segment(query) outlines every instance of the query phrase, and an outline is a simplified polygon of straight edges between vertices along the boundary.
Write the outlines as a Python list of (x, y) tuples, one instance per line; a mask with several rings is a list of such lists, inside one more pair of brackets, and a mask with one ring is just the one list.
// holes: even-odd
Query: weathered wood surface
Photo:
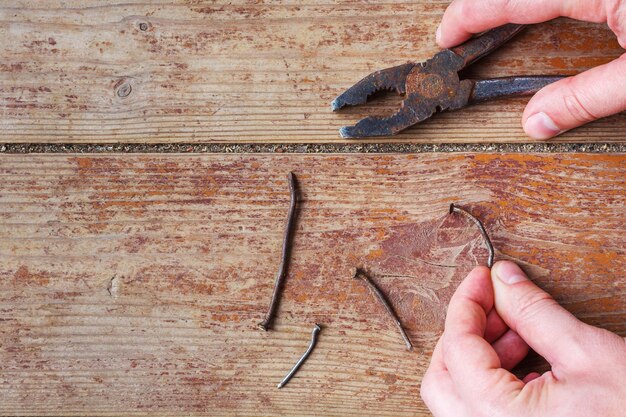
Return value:
[[(420, 155), (286, 155), (226, 155), (1, 156), (0, 167), (0, 414), (124, 414), (159, 413), (219, 415), (429, 415), (418, 394), (420, 381), (442, 326), (447, 303), (458, 283), (476, 263), (484, 263), (487, 255), (477, 229), (462, 218), (446, 215), (449, 203), (457, 202), (482, 217), (501, 259), (513, 259), (580, 319), (626, 336), (626, 247), (624, 155), (525, 155), (425, 154)], [(292, 260), (274, 332), (265, 333), (257, 329), (271, 295), (289, 197), (285, 179), (289, 169), (298, 173), (302, 194)], [(362, 284), (350, 278), (351, 267), (365, 266), (395, 306), (417, 350), (407, 353), (396, 329)], [(307, 346), (313, 322), (325, 325), (316, 350), (290, 384), (281, 391), (274, 388)]]
[[(389, 2), (385, 1), (246, 1), (136, 1), (115, 2), (86, 0), (36, 2), (0, 0), (0, 109), (0, 142), (48, 142), (65, 143), (126, 142), (341, 142), (337, 129), (371, 113), (386, 114), (396, 110), (400, 100), (393, 97), (376, 105), (334, 114), (328, 109), (332, 98), (371, 71), (412, 60), (425, 60), (437, 51), (433, 35), (448, 1)], [(623, 53), (614, 36), (604, 25), (559, 20), (534, 27), (476, 66), (471, 75), (484, 77), (529, 74), (573, 74), (610, 61)], [(479, 105), (435, 118), (396, 137), (395, 141), (428, 142), (508, 142), (528, 141), (520, 127), (522, 110), (528, 99), (513, 99)], [(626, 141), (626, 115), (621, 114), (564, 135), (560, 141)]]

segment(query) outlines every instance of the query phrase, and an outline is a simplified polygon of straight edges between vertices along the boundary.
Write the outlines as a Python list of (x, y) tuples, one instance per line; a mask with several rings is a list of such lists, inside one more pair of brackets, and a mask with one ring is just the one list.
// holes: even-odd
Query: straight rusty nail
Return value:
[(318, 335), (321, 330), (320, 324), (315, 324), (311, 336), (311, 340), (309, 346), (305, 352), (289, 372), (277, 386), (278, 390), (285, 386), (305, 361), (311, 353), (315, 346), (317, 342)]
[(269, 309), (264, 320), (259, 325), (260, 328), (266, 331), (270, 330), (275, 314), (279, 299), (279, 294), (286, 276), (290, 251), (291, 247), (291, 243), (297, 200), (297, 184), (295, 174), (291, 171), (288, 176), (288, 180), (291, 198), (287, 221), (284, 233), (282, 250), (278, 273), (275, 281), (275, 285)]
[(492, 267), (494, 260), (494, 249), (492, 245), (491, 241), (481, 221), (470, 213), (460, 207), (456, 206), (452, 203), (449, 210), (450, 214), (454, 212), (460, 213), (474, 222), (477, 226), (484, 240), (486, 246), (488, 250), (489, 254), (487, 262), (487, 266), (490, 268)]
[(380, 302), (384, 306), (387, 311), (389, 315), (393, 320), (397, 327), (406, 345), (408, 351), (413, 351), (413, 346), (400, 321), (395, 312), (390, 305), (388, 301), (384, 295), (376, 285), (366, 273), (360, 269), (356, 268), (354, 272), (354, 278), (358, 279), (362, 279)]

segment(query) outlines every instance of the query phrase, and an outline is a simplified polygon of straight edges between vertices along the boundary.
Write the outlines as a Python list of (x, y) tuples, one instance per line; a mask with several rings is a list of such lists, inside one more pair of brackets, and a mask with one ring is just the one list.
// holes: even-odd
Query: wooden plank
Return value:
[[(389, 2), (380, 0), (364, 1), (211, 1), (141, 1), (109, 2), (85, 0), (33, 2), (0, 0), (0, 36), (7, 40), (0, 49), (0, 142), (110, 143), (119, 142), (343, 142), (336, 130), (369, 114), (387, 114), (396, 110), (400, 99), (391, 96), (376, 105), (332, 114), (328, 105), (335, 96), (371, 71), (408, 61), (427, 59), (437, 51), (433, 36), (448, 1)], [(528, 74), (574, 74), (607, 62), (623, 53), (613, 34), (604, 25), (580, 23), (563, 19), (533, 27), (502, 49), (477, 65), (470, 75), (487, 77)], [(500, 100), (440, 116), (397, 137), (392, 141), (437, 143), (529, 141), (520, 127), (522, 111), (527, 99)], [(618, 115), (564, 135), (559, 141), (578, 142), (593, 141), (626, 142), (626, 115)]]
[[(429, 415), (418, 394), (420, 381), (443, 325), (447, 301), (460, 281), (476, 263), (484, 263), (487, 255), (476, 228), (461, 218), (446, 215), (450, 202), (460, 203), (482, 218), (501, 259), (513, 259), (580, 319), (626, 336), (626, 247), (624, 155), (547, 154), (543, 155), (420, 154), (408, 155), (2, 155), (0, 163), (0, 414), (68, 414), (303, 415)], [(285, 180), (289, 169), (298, 173), (302, 195), (292, 260), (274, 332), (260, 332), (256, 326), (265, 313), (273, 285), (289, 198)], [(354, 265), (367, 268), (396, 307), (417, 350), (409, 354), (393, 325), (365, 288), (349, 275)], [(325, 325), (316, 350), (291, 383), (281, 391), (274, 387), (307, 346), (313, 322)]]

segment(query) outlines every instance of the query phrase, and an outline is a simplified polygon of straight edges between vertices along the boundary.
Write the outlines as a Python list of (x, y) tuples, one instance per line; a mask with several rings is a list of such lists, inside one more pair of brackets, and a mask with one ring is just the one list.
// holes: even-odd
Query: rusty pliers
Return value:
[(407, 94), (399, 111), (389, 117), (366, 117), (353, 126), (342, 127), (339, 132), (343, 138), (356, 138), (393, 135), (413, 125), (429, 118), (436, 112), (459, 109), (470, 104), (498, 98), (533, 94), (545, 86), (565, 77), (561, 76), (521, 76), (478, 80), (460, 79), (458, 72), (491, 52), (509, 40), (523, 29), (526, 25), (507, 24), (476, 37), (455, 48), (443, 50), (430, 59), (422, 63), (408, 63), (375, 72), (367, 76), (333, 100), (331, 107), (334, 112), (344, 107), (365, 103), (370, 95), (380, 90), (395, 90), (398, 94)]

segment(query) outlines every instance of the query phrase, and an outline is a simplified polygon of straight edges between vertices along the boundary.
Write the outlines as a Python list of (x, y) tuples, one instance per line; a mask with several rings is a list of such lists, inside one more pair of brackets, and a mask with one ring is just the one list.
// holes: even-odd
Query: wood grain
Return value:
[[(371, 71), (410, 61), (426, 59), (438, 51), (434, 41), (435, 30), (449, 1), (390, 2), (386, 1), (194, 1), (140, 1), (110, 2), (83, 0), (34, 2), (0, 0), (0, 37), (6, 40), (0, 49), (0, 142), (108, 143), (175, 142), (343, 142), (336, 129), (370, 114), (390, 114), (398, 108), (399, 97), (387, 97), (373, 105), (332, 114), (328, 105), (335, 96)], [(504, 48), (478, 64), (469, 75), (486, 77), (531, 74), (575, 74), (610, 61), (624, 53), (606, 26), (561, 19), (530, 28)], [(481, 104), (461, 111), (441, 115), (394, 138), (376, 140), (437, 143), (529, 141), (520, 127), (522, 111), (528, 99), (513, 99)], [(626, 142), (626, 115), (622, 114), (570, 132), (557, 140), (571, 142), (599, 141)]]
[[(626, 212), (625, 155), (548, 154), (544, 155), (421, 154), (417, 155), (109, 155), (2, 155), (0, 166), (0, 414), (109, 415), (173, 414), (180, 415), (430, 415), (418, 396), (420, 381), (443, 323), (447, 302), (461, 279), (478, 263), (485, 263), (486, 253), (476, 228), (461, 217), (447, 215), (448, 205), (455, 201), (482, 218), (501, 259), (513, 259), (580, 319), (626, 336)], [(265, 333), (256, 329), (271, 295), (289, 197), (285, 176), (290, 169), (298, 173), (302, 197), (291, 264), (274, 332)], [(352, 279), (350, 271), (355, 265), (366, 268), (394, 305), (417, 350), (408, 353), (393, 324), (361, 283)], [(306, 348), (313, 322), (325, 325), (316, 349), (288, 387), (278, 391), (275, 386)]]

